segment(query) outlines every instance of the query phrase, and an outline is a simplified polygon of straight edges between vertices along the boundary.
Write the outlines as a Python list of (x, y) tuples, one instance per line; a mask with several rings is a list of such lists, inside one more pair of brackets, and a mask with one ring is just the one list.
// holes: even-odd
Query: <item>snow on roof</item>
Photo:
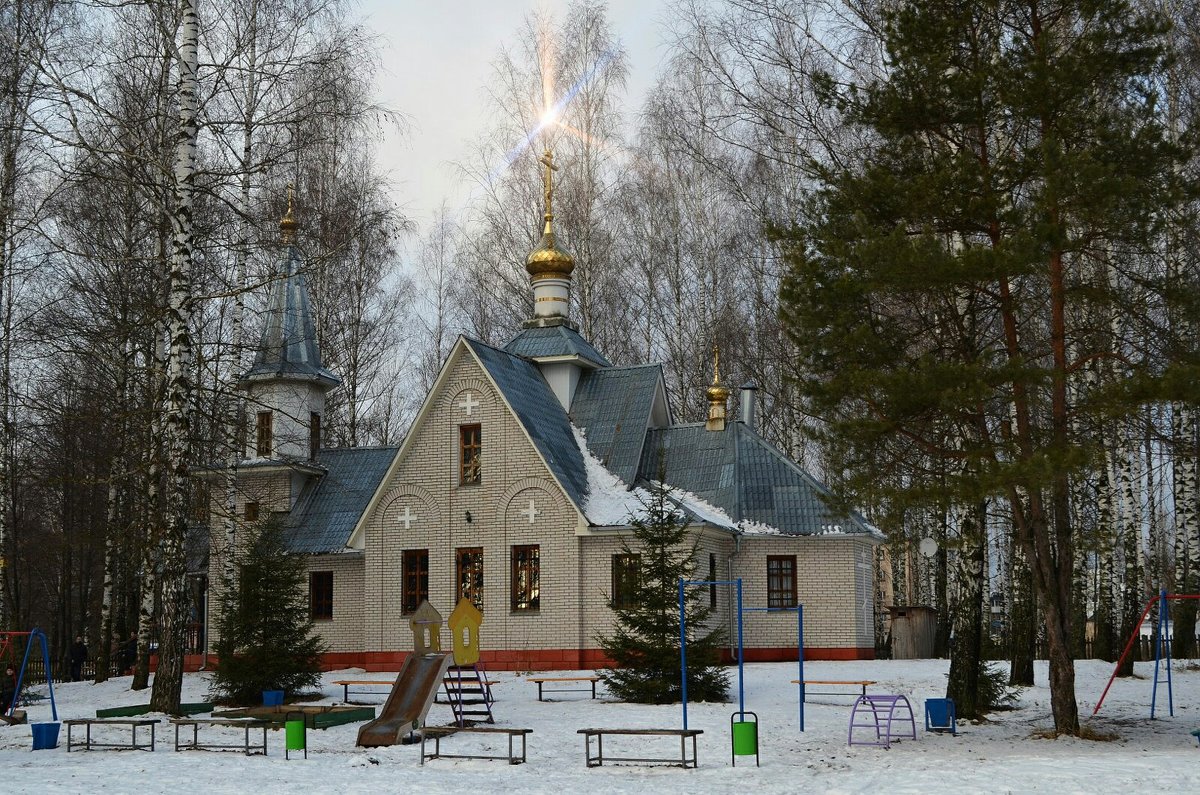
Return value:
[(690, 492), (672, 487), (668, 484), (661, 484), (668, 492), (668, 497), (697, 518), (709, 524), (731, 530), (738, 530), (738, 524), (724, 511)]
[[(572, 424), (572, 430), (584, 458), (588, 484), (588, 495), (583, 508), (585, 516), (591, 524), (599, 526), (626, 526), (635, 518), (644, 517), (653, 495), (643, 487), (630, 487), (605, 467), (589, 450), (584, 432)], [(690, 492), (664, 484), (654, 483), (666, 489), (668, 498), (694, 520), (736, 531), (740, 525), (724, 511)], [(780, 534), (779, 530), (755, 523), (748, 523), (759, 529), (748, 531), (766, 534)]]
[(629, 524), (631, 518), (642, 514), (651, 495), (643, 488), (629, 488), (621, 479), (604, 467), (588, 448), (584, 433), (572, 424), (572, 430), (584, 460), (587, 478), (588, 492), (583, 507), (584, 513), (590, 524), (601, 526), (621, 526)]

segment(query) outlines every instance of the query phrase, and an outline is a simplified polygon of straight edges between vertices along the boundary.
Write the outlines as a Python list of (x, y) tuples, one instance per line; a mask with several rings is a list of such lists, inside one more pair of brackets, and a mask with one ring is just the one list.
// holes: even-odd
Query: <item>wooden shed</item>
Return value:
[(934, 656), (937, 627), (937, 614), (935, 608), (924, 606), (892, 606), (888, 607), (890, 617), (891, 653), (892, 659), (926, 659)]

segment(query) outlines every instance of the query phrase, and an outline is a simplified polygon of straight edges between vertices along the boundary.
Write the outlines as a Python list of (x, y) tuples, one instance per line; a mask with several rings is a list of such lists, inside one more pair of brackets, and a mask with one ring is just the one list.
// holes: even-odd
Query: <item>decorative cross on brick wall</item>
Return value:
[(410, 529), (413, 522), (417, 520), (418, 516), (417, 514), (412, 512), (410, 506), (405, 506), (403, 513), (398, 517), (404, 524), (406, 530)]
[(473, 414), (473, 409), (481, 405), (471, 392), (467, 392), (457, 406), (464, 410), (467, 415), (469, 416)]
[(527, 509), (525, 509), (518, 512), (526, 516), (527, 516), (530, 524), (534, 524), (536, 516), (540, 513), (536, 508), (534, 500), (530, 499)]

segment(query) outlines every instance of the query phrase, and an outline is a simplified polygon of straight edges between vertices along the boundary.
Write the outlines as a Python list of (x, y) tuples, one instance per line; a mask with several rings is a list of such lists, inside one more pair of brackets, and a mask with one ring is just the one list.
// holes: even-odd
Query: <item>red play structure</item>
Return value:
[(1168, 600), (1200, 600), (1200, 594), (1169, 594), (1163, 589), (1158, 596), (1149, 600), (1135, 625), (1132, 633), (1092, 714), (1094, 716), (1098, 713), (1111, 686), (1139, 634), (1142, 623), (1154, 605), (1158, 603), (1160, 607), (1157, 619), (1155, 653), (1155, 675), (1152, 693), (1150, 718), (1155, 718), (1157, 691), (1160, 680), (1160, 674), (1165, 668), (1165, 678), (1168, 697), (1169, 715), (1173, 716), (1173, 696), (1171, 670), (1171, 651), (1164, 630), (1167, 625), (1168, 609)]

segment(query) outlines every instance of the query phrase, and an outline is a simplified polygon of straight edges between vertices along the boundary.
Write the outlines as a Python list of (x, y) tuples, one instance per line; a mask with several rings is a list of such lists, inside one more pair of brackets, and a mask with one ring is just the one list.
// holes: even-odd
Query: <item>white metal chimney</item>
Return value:
[(751, 429), (755, 429), (756, 421), (756, 393), (758, 390), (757, 386), (752, 382), (747, 382), (740, 387), (740, 419), (744, 423)]

